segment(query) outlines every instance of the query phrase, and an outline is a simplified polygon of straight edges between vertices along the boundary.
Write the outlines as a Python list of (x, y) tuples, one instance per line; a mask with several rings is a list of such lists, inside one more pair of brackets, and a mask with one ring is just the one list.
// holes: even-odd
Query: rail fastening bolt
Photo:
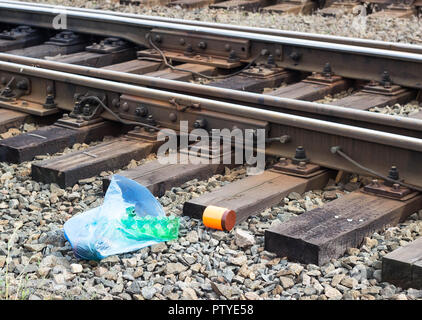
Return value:
[(279, 164), (283, 166), (286, 166), (288, 163), (286, 158), (284, 157), (280, 158), (279, 159)]
[(300, 169), (306, 169), (306, 162), (302, 161), (300, 161), (297, 167)]
[(371, 181), (371, 185), (374, 186), (379, 187), (380, 185), (378, 179), (374, 179)]

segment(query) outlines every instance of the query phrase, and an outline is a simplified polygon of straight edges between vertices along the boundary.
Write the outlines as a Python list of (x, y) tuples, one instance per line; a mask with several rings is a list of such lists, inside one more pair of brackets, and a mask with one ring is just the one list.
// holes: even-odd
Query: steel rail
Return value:
[[(20, 24), (24, 21), (28, 25), (35, 27), (53, 28), (52, 23), (54, 18), (59, 14), (65, 14), (67, 18), (67, 29), (76, 32), (107, 36), (119, 37), (143, 46), (149, 47), (145, 36), (153, 29), (173, 30), (190, 34), (211, 35), (228, 38), (245, 39), (251, 41), (251, 50), (256, 54), (269, 45), (279, 45), (283, 48), (281, 61), (277, 61), (278, 65), (290, 69), (313, 72), (321, 71), (326, 62), (330, 62), (333, 70), (336, 74), (353, 79), (381, 80), (383, 71), (388, 71), (394, 83), (407, 87), (422, 88), (422, 76), (419, 71), (422, 63), (422, 54), (380, 49), (302, 39), (297, 39), (264, 34), (237, 31), (230, 29), (221, 29), (130, 18), (119, 16), (77, 11), (70, 11), (41, 7), (36, 7), (6, 3), (0, 3), (0, 12), (2, 22)], [(293, 53), (301, 58), (299, 62), (292, 58)]]
[(414, 53), (422, 53), (422, 46), (413, 44), (399, 43), (359, 38), (350, 38), (346, 37), (300, 32), (274, 29), (243, 26), (219, 23), (215, 23), (202, 21), (186, 20), (156, 16), (151, 16), (104, 10), (70, 7), (66, 6), (24, 2), (16, 1), (2, 0), (3, 3), (17, 4), (20, 5), (33, 6), (71, 11), (75, 11), (98, 14), (104, 14), (129, 18), (147, 20), (202, 27), (221, 29), (228, 29), (237, 31), (285, 37), (291, 38), (302, 39), (332, 43), (351, 45), (372, 48), (405, 52)]
[(62, 82), (115, 92), (166, 101), (173, 99), (177, 99), (182, 103), (187, 105), (200, 104), (202, 108), (218, 112), (251, 118), (278, 124), (291, 126), (303, 129), (307, 129), (380, 144), (422, 152), (422, 139), (405, 136), (341, 124), (283, 113), (230, 103), (190, 96), (178, 93), (170, 92), (106, 80), (94, 78), (35, 67), (0, 61), (0, 69), (13, 73), (29, 75)]
[[(45, 27), (47, 22), (49, 28), (53, 28), (52, 22), (55, 17), (60, 14), (66, 14), (69, 24), (72, 22), (68, 19), (80, 19), (81, 21), (102, 22), (114, 24), (120, 24), (136, 26), (151, 29), (157, 28), (170, 29), (179, 31), (204, 33), (219, 36), (227, 36), (235, 38), (247, 39), (256, 41), (298, 46), (313, 49), (323, 49), (346, 53), (350, 53), (371, 56), (376, 56), (390, 59), (410, 61), (422, 63), (422, 54), (408, 53), (382, 49), (361, 47), (348, 45), (303, 39), (297, 39), (261, 34), (255, 34), (248, 32), (243, 32), (226, 29), (216, 29), (208, 27), (202, 27), (158, 21), (151, 21), (144, 19), (137, 19), (131, 18), (123, 19), (119, 16), (112, 16), (98, 13), (86, 12), (70, 12), (66, 10), (59, 9), (51, 11), (41, 7), (31, 7), (16, 5), (15, 6), (0, 2), (0, 13), (4, 10), (19, 10), (23, 12), (34, 14), (32, 20), (40, 19), (40, 24)], [(139, 38), (135, 35), (121, 34), (120, 36), (124, 38), (126, 37), (139, 45), (149, 46), (144, 37)], [(14, 18), (3, 14), (2, 17), (2, 22), (8, 22)], [(109, 30), (100, 30), (99, 27), (95, 29), (100, 36)], [(25, 21), (26, 24), (33, 25), (38, 25), (37, 21)], [(77, 32), (84, 29), (84, 25), (79, 25)], [(45, 22), (45, 18), (50, 18), (51, 20)], [(73, 25), (69, 29), (77, 27)]]
[[(381, 173), (388, 172), (391, 165), (395, 165), (399, 168), (401, 177), (405, 183), (418, 187), (422, 187), (422, 172), (419, 167), (422, 160), (422, 139), (310, 118), (209, 99), (194, 97), (184, 94), (170, 92), (107, 80), (72, 74), (29, 66), (5, 62), (0, 62), (0, 70), (11, 73), (17, 76), (36, 78), (32, 81), (53, 81), (60, 90), (56, 94), (57, 101), (66, 105), (66, 110), (73, 110), (73, 96), (67, 93), (72, 92), (72, 87), (90, 91), (101, 90), (111, 96), (121, 95), (120, 102), (137, 103), (145, 104), (159, 125), (172, 128), (178, 130), (177, 122), (169, 123), (169, 114), (175, 114), (177, 119), (191, 121), (200, 117), (213, 123), (207, 129), (219, 129), (230, 128), (235, 123), (239, 123), (244, 128), (266, 128), (273, 137), (287, 135), (291, 136), (291, 142), (284, 144), (272, 143), (265, 149), (265, 153), (269, 156), (293, 157), (295, 153), (295, 146), (304, 145), (312, 162), (324, 167), (367, 175), (368, 173), (357, 168), (338, 155), (331, 153), (332, 147), (339, 147), (347, 154), (353, 155), (354, 160), (375, 172)], [(179, 110), (172, 107), (171, 101), (176, 101), (179, 106), (199, 106), (199, 108)], [(117, 121), (107, 110), (101, 115), (104, 119)], [(1, 101), (2, 106), (11, 107)]]
[(98, 78), (115, 81), (123, 83), (134, 84), (151, 87), (161, 90), (170, 90), (197, 96), (203, 96), (222, 100), (223, 97), (236, 103), (246, 103), (263, 108), (287, 109), (287, 110), (307, 112), (310, 116), (321, 115), (343, 119), (356, 120), (361, 122), (387, 126), (393, 128), (399, 128), (421, 132), (422, 130), (422, 120), (358, 110), (345, 107), (298, 100), (248, 92), (208, 86), (185, 82), (128, 73), (104, 69), (76, 65), (46, 60), (31, 58), (3, 53), (0, 53), (0, 61), (10, 62), (30, 66), (35, 66), (52, 70)]

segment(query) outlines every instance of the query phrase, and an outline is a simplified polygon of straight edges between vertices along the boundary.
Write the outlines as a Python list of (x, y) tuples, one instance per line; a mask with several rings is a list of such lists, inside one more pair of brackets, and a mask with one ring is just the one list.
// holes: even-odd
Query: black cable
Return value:
[(102, 107), (110, 113), (120, 122), (127, 125), (137, 125), (142, 126), (159, 131), (161, 129), (160, 128), (155, 126), (135, 121), (125, 120), (121, 118), (103, 103), (98, 97), (94, 96), (89, 96), (81, 99), (80, 102), (81, 104), (86, 101), (89, 100), (94, 100), (99, 103)]
[(242, 69), (235, 72), (227, 75), (217, 76), (210, 76), (197, 72), (181, 68), (174, 67), (174, 66), (169, 63), (168, 62), (166, 57), (164, 53), (153, 43), (149, 34), (147, 34), (147, 38), (150, 44), (154, 49), (158, 51), (162, 58), (165, 65), (173, 70), (178, 71), (186, 72), (211, 80), (225, 79), (236, 75), (239, 74), (247, 69), (258, 59), (260, 55), (259, 54), (253, 59), (243, 68)]
[(360, 164), (341, 151), (341, 147), (339, 146), (335, 146), (330, 149), (332, 154), (338, 154), (351, 163), (357, 167), (372, 174), (373, 175), (378, 177), (384, 180), (388, 181), (392, 183), (396, 183), (404, 187), (422, 192), (422, 189), (412, 185), (396, 180), (392, 179), (377, 172)]
[(15, 79), (15, 77), (12, 77), (11, 79), (2, 90), (0, 93), (0, 96), (3, 96), (4, 92), (6, 89), (7, 88), (8, 88)]

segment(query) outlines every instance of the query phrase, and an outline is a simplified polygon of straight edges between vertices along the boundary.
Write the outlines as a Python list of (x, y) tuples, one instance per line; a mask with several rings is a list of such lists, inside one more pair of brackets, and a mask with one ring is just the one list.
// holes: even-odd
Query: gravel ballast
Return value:
[[(360, 248), (350, 248), (344, 256), (320, 267), (309, 264), (294, 263), (264, 250), (264, 231), (273, 224), (281, 223), (349, 192), (351, 186), (359, 183), (358, 177), (352, 177), (347, 185), (334, 185), (332, 180), (324, 190), (313, 190), (301, 195), (293, 192), (283, 199), (279, 205), (268, 209), (242, 223), (230, 232), (215, 231), (205, 228), (201, 221), (181, 216), (180, 238), (176, 240), (160, 244), (131, 253), (111, 256), (99, 262), (77, 260), (63, 234), (62, 227), (66, 220), (91, 208), (101, 205), (103, 200), (101, 178), (111, 172), (104, 172), (96, 177), (82, 180), (75, 186), (63, 189), (54, 184), (43, 184), (30, 180), (30, 162), (18, 165), (0, 164), (0, 273), (2, 297), (12, 299), (139, 299), (320, 299), (421, 299), (422, 290), (403, 290), (387, 283), (380, 282), (382, 256), (420, 236), (422, 228), (422, 213), (415, 213), (404, 223), (368, 237)], [(245, 177), (245, 167), (227, 170), (224, 175), (216, 175), (205, 181), (192, 180), (167, 192), (159, 200), (167, 214), (180, 215), (185, 201)], [(155, 158), (152, 154), (147, 160), (131, 162), (128, 167), (133, 167)], [(89, 147), (87, 145), (78, 145), (67, 151)], [(6, 270), (8, 289), (6, 293)]]
[[(264, 231), (272, 225), (281, 223), (344, 195), (362, 181), (353, 175), (346, 184), (335, 185), (332, 181), (322, 190), (313, 190), (302, 194), (292, 193), (280, 200), (280, 204), (250, 218), (229, 232), (206, 230), (201, 221), (181, 216), (180, 238), (131, 253), (108, 257), (100, 262), (77, 260), (61, 229), (64, 223), (73, 216), (103, 204), (102, 177), (114, 172), (104, 172), (95, 177), (82, 180), (75, 186), (63, 189), (54, 184), (43, 184), (32, 180), (30, 176), (31, 161), (17, 165), (0, 162), (0, 297), (11, 299), (100, 299), (109, 300), (182, 299), (216, 299), (339, 300), (377, 300), (381, 299), (410, 300), (422, 299), (422, 290), (410, 289), (404, 290), (389, 283), (381, 282), (381, 260), (384, 255), (420, 237), (422, 233), (422, 210), (413, 214), (404, 222), (371, 235), (357, 248), (349, 248), (343, 257), (331, 261), (323, 266), (295, 263), (264, 250)], [(152, 15), (292, 30), (412, 43), (420, 43), (420, 22), (416, 19), (378, 19), (345, 15), (334, 20), (317, 15), (305, 16), (249, 13), (237, 11), (223, 13), (219, 10), (201, 9), (185, 11), (178, 8), (125, 6), (105, 1), (48, 1), (55, 4), (108, 9)], [(245, 177), (245, 167), (228, 170), (222, 175), (216, 175), (205, 181), (192, 180), (167, 192), (159, 200), (167, 214), (180, 215), (185, 201)], [(37, 156), (36, 161), (83, 149), (100, 142), (88, 144), (77, 144), (56, 155)], [(132, 162), (126, 167), (131, 168), (154, 159), (152, 155), (145, 160)], [(398, 113), (409, 114), (416, 109), (411, 107)], [(396, 114), (393, 106), (389, 113)]]

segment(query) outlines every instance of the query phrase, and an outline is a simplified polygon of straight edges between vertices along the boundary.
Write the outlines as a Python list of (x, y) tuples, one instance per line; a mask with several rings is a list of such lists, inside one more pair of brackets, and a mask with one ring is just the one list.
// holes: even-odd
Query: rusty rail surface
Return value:
[[(37, 66), (46, 69), (104, 79), (124, 83), (141, 85), (161, 90), (168, 90), (192, 96), (213, 98), (236, 104), (244, 104), (248, 106), (288, 113), (305, 113), (308, 117), (316, 118), (320, 116), (323, 120), (390, 132), (418, 138), (422, 138), (422, 120), (370, 112), (338, 106), (292, 99), (243, 91), (207, 86), (191, 83), (159, 78), (143, 75), (133, 74), (110, 70), (89, 67), (58, 62), (12, 55), (5, 53), (0, 53), (0, 61), (10, 62), (28, 66)], [(27, 69), (22, 69), (23, 74)], [(167, 96), (171, 98), (171, 93)]]
[(53, 9), (57, 10), (61, 9), (70, 12), (72, 11), (115, 16), (134, 19), (139, 19), (176, 24), (180, 24), (193, 26), (236, 31), (275, 36), (299, 39), (318, 41), (348, 45), (396, 51), (412, 53), (422, 53), (422, 46), (411, 44), (355, 38), (309, 33), (293, 31), (265, 28), (261, 28), (210, 22), (169, 18), (157, 16), (152, 16), (135, 14), (104, 10), (99, 10), (46, 4), (4, 0), (3, 3), (7, 3), (28, 6), (33, 6)]
[[(78, 11), (54, 10), (52, 8), (27, 6), (8, 3), (0, 3), (0, 14), (4, 23), (18, 24), (23, 21), (30, 26), (47, 28), (52, 29), (52, 21), (60, 12), (67, 15), (67, 29), (76, 32), (106, 36), (112, 36), (119, 37), (145, 47), (151, 47), (147, 35), (163, 37), (170, 31), (184, 37), (217, 37), (220, 43), (226, 41), (230, 43), (235, 39), (247, 41), (248, 48), (244, 47), (235, 53), (243, 62), (250, 62), (254, 57), (262, 55), (262, 59), (272, 55), (277, 66), (295, 70), (311, 72), (320, 72), (328, 61), (331, 65), (333, 70), (337, 75), (354, 79), (381, 81), (383, 74), (387, 72), (395, 84), (412, 88), (422, 88), (422, 76), (419, 71), (422, 63), (422, 54), (350, 45), (303, 39), (292, 38), (225, 29), (220, 29), (190, 25), (130, 18), (120, 16)], [(164, 41), (159, 47), (164, 51), (169, 45), (172, 49), (175, 44)], [(203, 51), (212, 50), (212, 45)]]
[[(267, 149), (268, 154), (278, 156), (293, 157), (298, 145), (305, 145), (308, 153), (312, 155), (312, 161), (317, 164), (326, 167), (361, 173), (366, 173), (332, 152), (330, 148), (338, 146), (347, 154), (352, 155), (354, 159), (379, 172), (387, 172), (392, 163), (399, 167), (404, 181), (422, 188), (422, 173), (418, 166), (422, 160), (422, 139), (351, 126), (283, 113), (197, 97), (139, 86), (45, 69), (7, 62), (0, 62), (0, 70), (12, 73), (18, 76), (26, 76), (31, 77), (31, 82), (39, 83), (44, 80), (54, 81), (56, 89), (56, 101), (65, 101), (69, 92), (74, 92), (74, 87), (114, 94), (120, 97), (120, 104), (114, 107), (114, 111), (121, 105), (126, 103), (130, 109), (141, 103), (149, 108), (157, 123), (165, 127), (178, 129), (178, 124), (168, 118), (171, 112), (180, 120), (186, 120), (192, 123), (199, 118), (209, 119), (210, 126), (215, 129), (224, 129), (230, 124), (238, 127), (263, 128), (273, 136), (289, 135), (291, 139), (289, 143), (272, 143)], [(180, 105), (188, 107), (180, 112), (170, 101), (176, 101)], [(112, 120), (116, 120), (111, 113), (103, 112), (102, 117)], [(59, 104), (63, 109), (72, 110), (72, 105)], [(0, 106), (8, 107), (6, 103), (0, 102)], [(126, 117), (123, 112), (121, 118)], [(129, 115), (125, 118), (132, 119)]]
[[(187, 120), (191, 124), (198, 123), (206, 129), (241, 128), (265, 129), (268, 137), (272, 139), (266, 150), (267, 154), (282, 157), (294, 157), (297, 146), (305, 146), (314, 163), (325, 167), (365, 174), (364, 166), (380, 173), (386, 173), (393, 164), (400, 168), (400, 175), (406, 183), (422, 188), (422, 173), (419, 169), (419, 164), (422, 159), (421, 120), (396, 117), (347, 108), (247, 92), (162, 79), (158, 78), (5, 54), (0, 54), (0, 72), (5, 80), (3, 86), (9, 90), (7, 82), (15, 81), (16, 101), (4, 99), (0, 102), (1, 107), (39, 115), (50, 114), (65, 110), (72, 111), (76, 108), (78, 98), (88, 92), (103, 104), (96, 108), (102, 112), (97, 115), (105, 119), (122, 122), (129, 121), (146, 124), (148, 120), (141, 114), (148, 114), (156, 125), (167, 128), (179, 129), (178, 121)], [(1, 23), (22, 24), (53, 30), (52, 21), (58, 14), (63, 13), (67, 15), (67, 30), (85, 34), (125, 39), (143, 48), (166, 51), (176, 55), (185, 50), (186, 39), (196, 44), (200, 53), (208, 57), (218, 56), (215, 60), (228, 70), (255, 62), (267, 63), (270, 59), (272, 66), (305, 72), (321, 72), (328, 62), (335, 75), (358, 80), (383, 81), (387, 73), (388, 82), (410, 88), (422, 89), (422, 75), (419, 71), (422, 64), (422, 48), (414, 46), (397, 50), (400, 46), (367, 42), (367, 46), (359, 46), (352, 42), (335, 43), (338, 39), (327, 42), (320, 39), (282, 36), (272, 31), (251, 32), (253, 28), (227, 29), (209, 24), (184, 24), (180, 21), (170, 22), (166, 19), (161, 20), (100, 13), (93, 10), (60, 10), (45, 5), (39, 6), (2, 2), (0, 6)], [(361, 167), (332, 151), (333, 147), (352, 157)], [(283, 136), (290, 136), (285, 143), (276, 140)], [(141, 105), (145, 110), (138, 110)]]
[[(0, 45), (0, 57), (0, 131), (25, 122), (30, 115), (49, 124), (30, 132), (0, 141), (0, 161), (19, 163), (32, 160), (39, 154), (53, 154), (72, 144), (98, 141), (107, 135), (116, 137), (85, 149), (31, 164), (31, 178), (45, 183), (56, 183), (63, 188), (70, 187), (82, 179), (122, 167), (155, 152), (164, 140), (158, 138), (160, 129), (174, 129), (184, 138), (186, 121), (189, 129), (199, 129), (193, 138), (214, 136), (214, 130), (229, 130), (232, 138), (241, 130), (248, 142), (253, 142), (257, 160), (264, 154), (275, 157), (261, 175), (252, 175), (184, 203), (183, 214), (200, 219), (208, 206), (216, 204), (237, 214), (232, 224), (241, 222), (259, 211), (277, 204), (292, 191), (302, 193), (308, 190), (322, 189), (335, 172), (329, 169), (339, 170), (335, 181), (342, 179), (343, 171), (377, 178), (359, 189), (285, 223), (272, 225), (265, 233), (265, 249), (292, 260), (320, 265), (343, 254), (347, 248), (359, 246), (365, 237), (387, 226), (394, 225), (422, 207), (422, 112), (410, 113), (409, 118), (368, 112), (374, 108), (420, 100), (421, 87), (422, 47), (343, 38), (289, 33), (282, 31), (228, 26), (82, 9), (65, 9), (71, 32), (51, 32), (51, 20), (58, 12), (53, 6), (3, 1), (0, 5), (1, 24)], [(226, 162), (201, 165), (161, 164), (156, 160), (122, 173), (149, 188), (155, 196), (161, 196), (170, 188), (194, 178), (203, 179), (224, 171)], [(210, 158), (218, 160), (230, 147), (213, 142), (207, 146)], [(199, 146), (194, 142), (189, 148), (176, 147), (179, 155), (195, 154)], [(340, 92), (340, 98), (326, 104), (298, 100), (314, 101)], [(186, 82), (198, 79), (193, 76), (213, 81), (204, 85)], [(243, 146), (236, 138), (231, 147)], [(33, 29), (25, 25), (46, 29)]]

